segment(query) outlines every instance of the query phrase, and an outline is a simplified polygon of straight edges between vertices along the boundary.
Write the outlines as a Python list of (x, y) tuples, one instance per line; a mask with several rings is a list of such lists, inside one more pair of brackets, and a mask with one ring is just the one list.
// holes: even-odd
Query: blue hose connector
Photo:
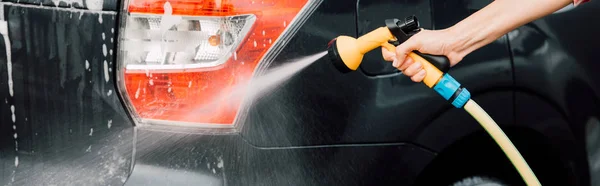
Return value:
[(433, 88), (437, 92), (445, 99), (451, 101), (452, 105), (458, 108), (462, 108), (470, 98), (470, 92), (465, 88), (461, 87), (461, 84), (454, 79), (453, 77), (446, 73), (438, 82)]

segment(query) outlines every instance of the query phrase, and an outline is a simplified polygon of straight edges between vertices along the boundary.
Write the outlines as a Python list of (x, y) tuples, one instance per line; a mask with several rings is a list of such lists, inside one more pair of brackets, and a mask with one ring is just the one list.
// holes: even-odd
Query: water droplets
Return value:
[(237, 52), (234, 52), (233, 54), (234, 60), (237, 60)]
[(135, 94), (135, 99), (138, 99), (140, 92), (141, 81), (140, 83), (139, 81), (138, 86), (138, 87)]
[(110, 96), (112, 94), (112, 90), (110, 90), (107, 92), (107, 96)]
[(15, 156), (15, 160), (14, 163), (15, 167), (18, 167), (19, 163), (19, 157), (17, 156)]
[(109, 53), (112, 57), (113, 53), (113, 50), (111, 49), (110, 48)]
[(192, 85), (192, 81), (189, 81), (188, 86), (188, 88), (191, 88)]
[(90, 128), (90, 131), (89, 136), (93, 136), (93, 130), (94, 132), (93, 128)]
[(107, 55), (107, 48), (106, 44), (103, 44), (102, 46), (103, 54), (106, 58)]
[(217, 165), (218, 168), (223, 168), (224, 164), (224, 163), (221, 157), (219, 157), (218, 161), (219, 159), (219, 161)]
[(106, 60), (104, 60), (104, 73), (105, 81), (107, 82), (109, 81), (109, 77), (108, 64)]
[(114, 33), (114, 28), (111, 28), (111, 33)]
[(98, 19), (99, 23), (103, 23), (103, 19), (101, 14), (99, 14), (99, 18)]
[(17, 133), (14, 133), (13, 137), (15, 138), (13, 139), (17, 139), (18, 137)]
[(269, 44), (272, 44), (272, 39), (269, 39), (268, 43), (269, 41)]
[(112, 120), (108, 120), (107, 126), (109, 130), (110, 129), (112, 125)]
[(283, 23), (283, 27), (286, 27), (287, 26), (287, 22), (285, 20)]
[(89, 67), (90, 65), (88, 60), (85, 60), (85, 68), (86, 70), (90, 68)]
[(91, 145), (89, 145), (87, 149), (86, 148), (85, 152), (91, 152)]
[(257, 47), (257, 43), (255, 39), (253, 43), (254, 47)]
[(263, 36), (267, 35), (266, 34), (265, 30), (263, 30), (262, 33)]
[(106, 33), (102, 32), (102, 40), (105, 40), (105, 34)]
[(15, 109), (14, 105), (11, 105), (10, 109), (12, 114), (11, 116), (12, 118), (12, 122), (15, 123), (16, 121)]

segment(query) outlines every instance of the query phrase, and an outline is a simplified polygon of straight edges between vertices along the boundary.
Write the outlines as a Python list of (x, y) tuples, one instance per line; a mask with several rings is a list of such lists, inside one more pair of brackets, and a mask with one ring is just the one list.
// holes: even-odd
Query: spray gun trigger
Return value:
[(400, 45), (401, 43), (397, 40), (389, 40), (388, 43), (393, 45), (396, 46)]

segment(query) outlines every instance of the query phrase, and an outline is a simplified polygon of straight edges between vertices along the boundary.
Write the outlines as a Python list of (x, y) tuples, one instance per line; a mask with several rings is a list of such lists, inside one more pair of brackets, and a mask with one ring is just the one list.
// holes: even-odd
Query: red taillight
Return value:
[(125, 90), (124, 97), (129, 103), (136, 117), (143, 122), (222, 124), (217, 126), (230, 126), (236, 117), (249, 82), (258, 64), (265, 54), (306, 4), (308, 0), (173, 0), (130, 0), (127, 6), (127, 10), (120, 40), (120, 62)]

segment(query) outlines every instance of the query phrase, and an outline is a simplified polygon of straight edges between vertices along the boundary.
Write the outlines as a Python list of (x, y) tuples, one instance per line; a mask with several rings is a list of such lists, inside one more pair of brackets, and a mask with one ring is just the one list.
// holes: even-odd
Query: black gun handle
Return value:
[(449, 71), (450, 67), (450, 61), (446, 56), (440, 55), (436, 55), (426, 54), (420, 53), (420, 52), (415, 50), (414, 53), (420, 56), (431, 63), (434, 66), (444, 73), (446, 73)]

